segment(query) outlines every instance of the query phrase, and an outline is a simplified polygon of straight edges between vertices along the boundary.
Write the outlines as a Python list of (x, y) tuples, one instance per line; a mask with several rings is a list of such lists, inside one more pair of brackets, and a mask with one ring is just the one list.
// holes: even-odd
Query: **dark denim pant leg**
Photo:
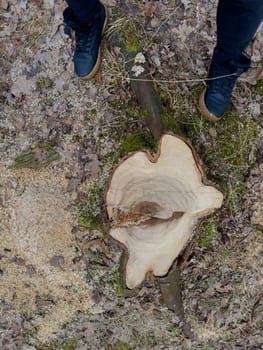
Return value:
[(71, 28), (75, 30), (81, 30), (83, 26), (84, 30), (86, 29), (85, 25), (93, 21), (94, 18), (99, 11), (100, 9), (100, 4), (99, 0), (66, 0), (68, 7), (65, 9), (63, 14), (64, 18), (64, 22)]
[(241, 56), (243, 51), (249, 44), (256, 32), (263, 18), (263, 0), (219, 0), (217, 12), (217, 45), (215, 51), (215, 56), (218, 62), (227, 62), (231, 61), (237, 62)]

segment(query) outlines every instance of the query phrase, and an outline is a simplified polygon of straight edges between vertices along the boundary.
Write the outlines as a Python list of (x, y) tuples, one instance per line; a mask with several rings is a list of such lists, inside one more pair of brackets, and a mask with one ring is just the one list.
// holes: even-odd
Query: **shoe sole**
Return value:
[[(81, 77), (79, 77), (83, 80), (90, 80), (96, 76), (100, 68), (101, 64), (101, 50), (99, 46), (99, 48), (97, 60), (92, 70), (87, 76)], [(103, 5), (105, 9), (105, 19), (102, 32), (102, 36), (103, 36), (108, 23), (109, 13), (108, 9), (103, 3)]]
[(200, 96), (199, 101), (199, 108), (201, 113), (204, 118), (210, 121), (217, 122), (219, 122), (221, 119), (221, 117), (217, 117), (208, 111), (208, 110), (205, 104), (204, 97), (205, 99), (205, 94), (206, 90), (204, 90)]

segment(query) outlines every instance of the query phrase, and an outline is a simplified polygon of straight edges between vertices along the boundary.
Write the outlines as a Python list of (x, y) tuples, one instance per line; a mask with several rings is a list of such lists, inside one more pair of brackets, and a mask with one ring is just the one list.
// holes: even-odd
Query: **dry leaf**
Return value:
[(157, 7), (156, 2), (152, 0), (146, 0), (145, 2), (144, 0), (143, 9), (144, 15), (147, 17), (152, 17)]
[(210, 127), (208, 131), (211, 137), (216, 137), (217, 136), (217, 132), (215, 128), (211, 127), (211, 129)]
[(22, 95), (31, 95), (33, 88), (34, 90), (35, 84), (35, 80), (31, 79), (30, 81), (25, 75), (18, 77), (16, 81), (14, 81), (11, 87), (11, 94), (18, 98), (19, 97)]
[(91, 179), (93, 179), (97, 178), (100, 172), (100, 163), (97, 154), (91, 154), (89, 157), (89, 164), (88, 171)]
[(248, 70), (244, 75), (243, 73), (242, 80), (243, 80), (247, 82), (252, 85), (256, 85), (258, 80), (259, 80), (263, 79), (263, 67), (259, 67), (255, 68), (252, 68)]

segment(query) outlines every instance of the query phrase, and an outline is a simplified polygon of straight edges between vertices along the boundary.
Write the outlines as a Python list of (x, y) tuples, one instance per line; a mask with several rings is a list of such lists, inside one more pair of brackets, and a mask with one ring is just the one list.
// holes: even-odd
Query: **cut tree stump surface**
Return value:
[(175, 260), (194, 236), (199, 219), (209, 215), (222, 206), (223, 196), (221, 192), (207, 183), (201, 167), (200, 161), (192, 148), (185, 140), (173, 135), (166, 134), (161, 137), (158, 152), (154, 157), (147, 152), (140, 151), (134, 153), (120, 163), (116, 168), (112, 176), (106, 196), (107, 214), (112, 223), (110, 234), (113, 238), (125, 246), (128, 252), (128, 259), (125, 274), (127, 287), (133, 289), (143, 281), (147, 273), (151, 272), (156, 276), (165, 276)]

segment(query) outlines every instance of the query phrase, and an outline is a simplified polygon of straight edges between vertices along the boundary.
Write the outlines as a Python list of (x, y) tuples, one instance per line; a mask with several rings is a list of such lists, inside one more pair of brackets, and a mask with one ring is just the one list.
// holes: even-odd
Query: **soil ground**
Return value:
[[(233, 93), (233, 105), (222, 121), (216, 125), (203, 120), (197, 108), (199, 94), (202, 90), (215, 40), (216, 0), (107, 1), (111, 14), (108, 33), (102, 44), (103, 55), (101, 81), (82, 81), (75, 77), (73, 70), (73, 41), (63, 33), (62, 12), (66, 4), (59, 0), (1, 0), (1, 39), (0, 191), (0, 349), (7, 350), (62, 349), (66, 350), (129, 349), (198, 349), (202, 350), (225, 349), (262, 349), (263, 343), (262, 327), (263, 185), (263, 127), (262, 112), (263, 86), (258, 73), (262, 64), (263, 42), (262, 31), (259, 31), (248, 52), (252, 57), (252, 68), (248, 75), (239, 80)], [(112, 44), (110, 35), (116, 31), (127, 40), (134, 50), (141, 51), (146, 58), (164, 109), (163, 116), (166, 130), (187, 138), (193, 145), (203, 161), (208, 178), (221, 188), (225, 196), (224, 207), (203, 225), (200, 237), (182, 272), (182, 289), (186, 316), (194, 335), (190, 340), (184, 336), (181, 324), (175, 314), (163, 305), (157, 281), (147, 281), (133, 296), (125, 297), (119, 282), (119, 264), (122, 251), (107, 235), (107, 225), (102, 225), (104, 213), (102, 194), (117, 160), (132, 150), (152, 147), (152, 141), (141, 111), (131, 91), (120, 49)]]

